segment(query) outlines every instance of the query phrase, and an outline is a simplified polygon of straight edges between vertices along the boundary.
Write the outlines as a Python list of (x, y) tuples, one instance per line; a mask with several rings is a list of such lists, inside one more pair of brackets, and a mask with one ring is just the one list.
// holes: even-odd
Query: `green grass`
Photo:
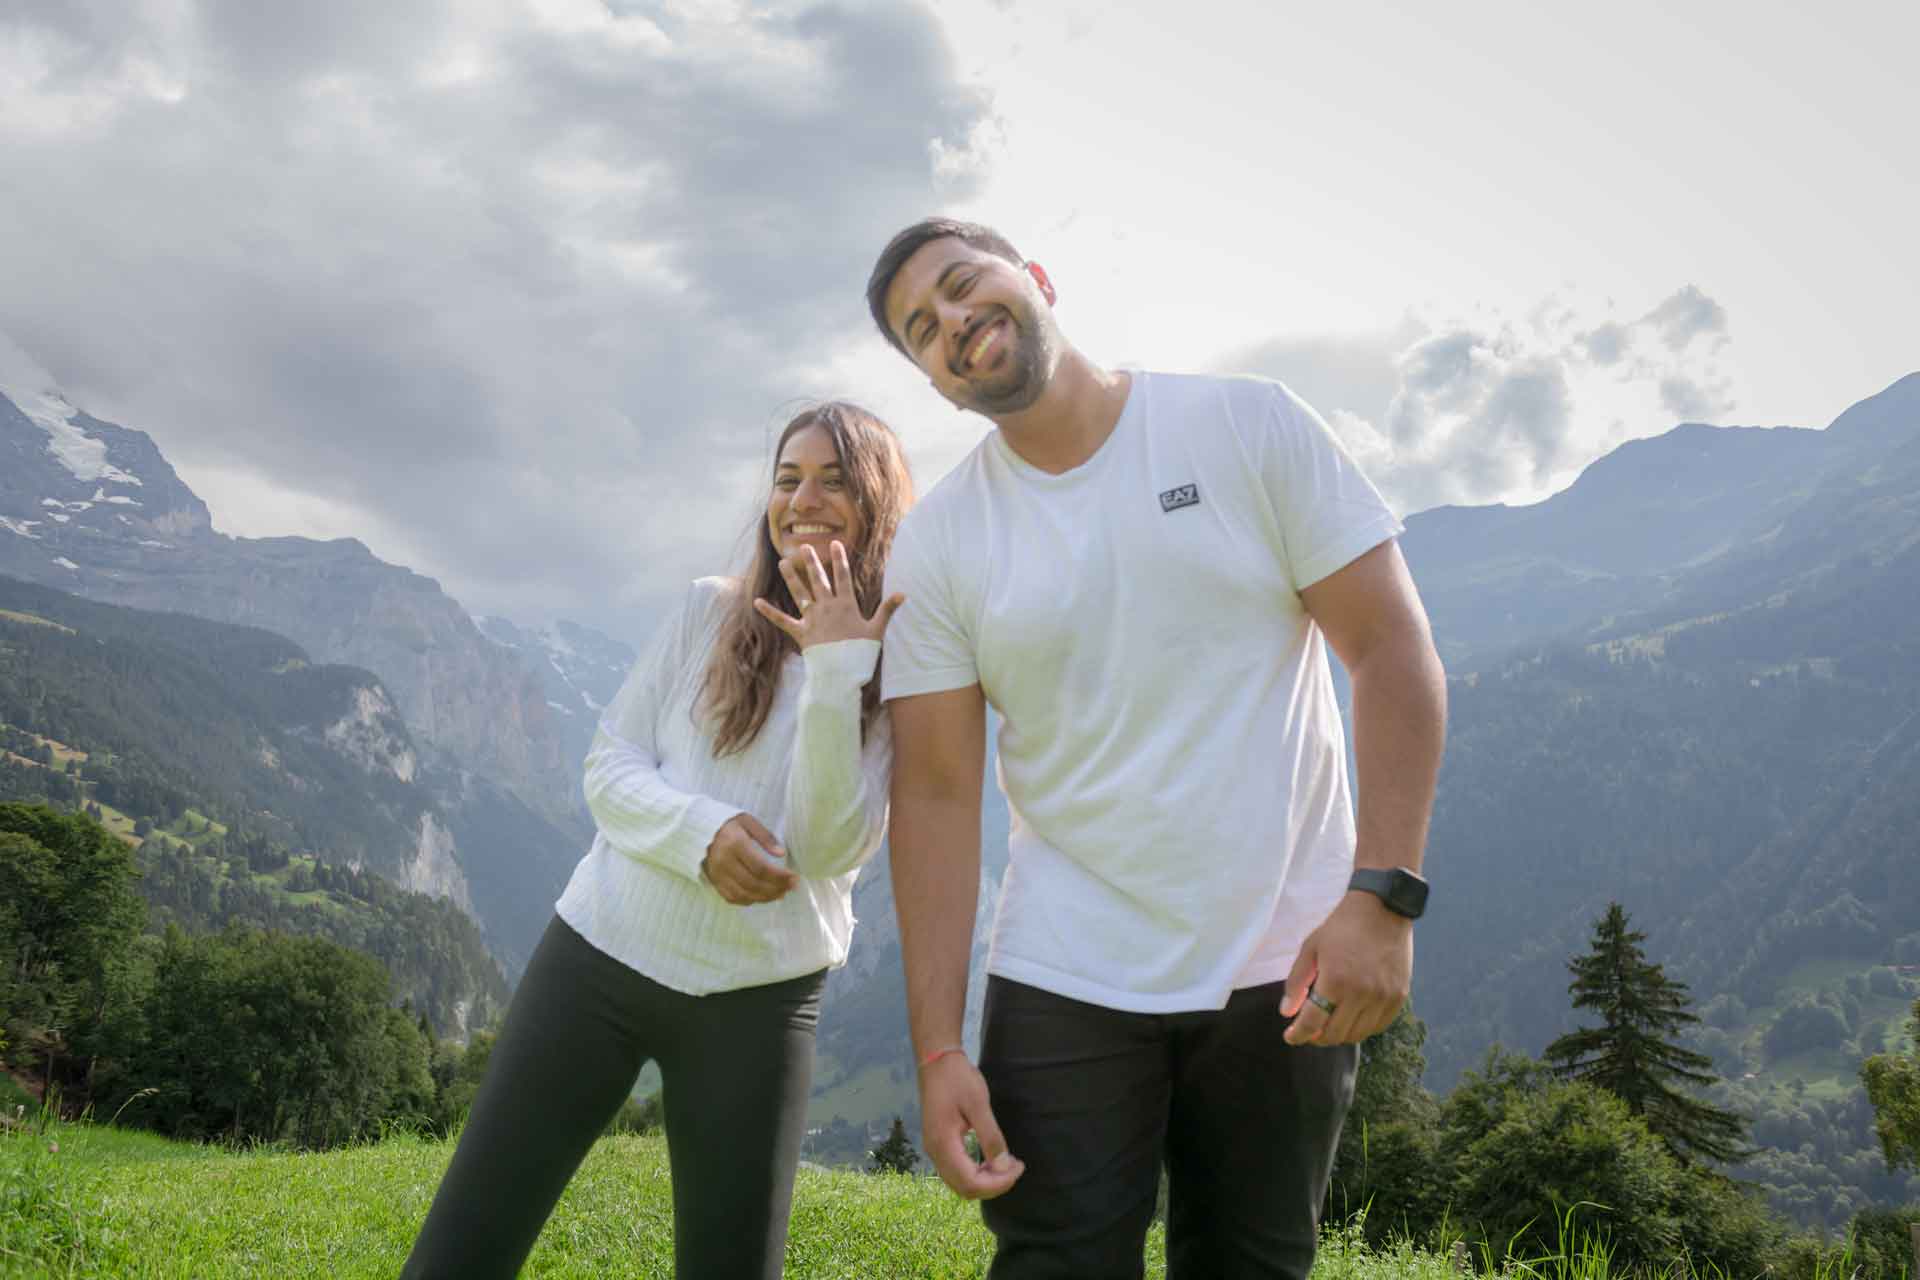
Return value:
[[(378, 1143), (318, 1155), (265, 1149), (238, 1153), (95, 1124), (55, 1123), (38, 1133), (30, 1113), (26, 1128), (0, 1135), (0, 1276), (174, 1278), (201, 1280), (261, 1276), (391, 1277), (398, 1272), (452, 1152), (452, 1145), (400, 1134)], [(935, 1179), (803, 1169), (799, 1172), (785, 1271), (788, 1277), (873, 1280), (984, 1276), (993, 1246), (974, 1205), (956, 1199)], [(664, 1277), (672, 1275), (672, 1214), (665, 1141), (655, 1135), (599, 1141), (564, 1195), (522, 1274), (529, 1277)], [(1447, 1258), (1406, 1247), (1374, 1250), (1351, 1227), (1328, 1232), (1313, 1280), (1452, 1280)], [(1544, 1267), (1509, 1264), (1507, 1277), (1605, 1277), (1603, 1269)], [(1148, 1241), (1147, 1276), (1164, 1276), (1164, 1237), (1157, 1226)]]
[[(0, 1135), (0, 1277), (224, 1278), (262, 1276), (390, 1277), (398, 1272), (452, 1152), (452, 1144), (398, 1134), (378, 1143), (321, 1154), (264, 1149), (238, 1153), (89, 1123), (38, 1124), (30, 1111), (25, 1126)], [(993, 1247), (974, 1205), (956, 1199), (933, 1177), (876, 1176), (802, 1168), (798, 1178), (784, 1275), (802, 1280), (933, 1280), (984, 1276)], [(522, 1274), (526, 1277), (611, 1279), (672, 1276), (672, 1217), (666, 1146), (663, 1138), (625, 1136), (601, 1140), (570, 1184)], [(1355, 1222), (1327, 1230), (1312, 1280), (1457, 1280), (1450, 1258), (1408, 1246), (1368, 1247)], [(1556, 1257), (1505, 1258), (1494, 1272), (1505, 1280), (1620, 1280), (1604, 1248), (1577, 1232)], [(1147, 1276), (1164, 1277), (1164, 1236), (1156, 1226), (1147, 1240)], [(1483, 1247), (1472, 1254), (1483, 1275), (1490, 1260)], [(1821, 1280), (1840, 1280), (1845, 1268), (1821, 1272)], [(1669, 1267), (1653, 1280), (1673, 1280), (1681, 1273)]]
[[(264, 1151), (237, 1154), (94, 1125), (66, 1124), (0, 1138), (0, 1275), (217, 1278), (286, 1275), (390, 1277), (398, 1272), (451, 1154), (452, 1145), (399, 1135), (379, 1143), (323, 1154)], [(974, 1207), (954, 1199), (936, 1180), (801, 1170), (795, 1201), (786, 1273), (794, 1277), (983, 1276), (992, 1246)], [(652, 1277), (672, 1274), (671, 1202), (665, 1142), (657, 1137), (615, 1137), (597, 1143), (557, 1208), (523, 1274), (532, 1277)]]

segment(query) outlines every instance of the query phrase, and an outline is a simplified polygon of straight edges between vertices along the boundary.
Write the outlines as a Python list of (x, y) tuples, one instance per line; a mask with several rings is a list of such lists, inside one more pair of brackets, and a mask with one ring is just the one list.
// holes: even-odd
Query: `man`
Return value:
[[(932, 218), (898, 234), (875, 264), (867, 299), (880, 330), (956, 406), (985, 414), (998, 428), (909, 514), (896, 541), (887, 590), (906, 593), (882, 665), (896, 748), (890, 840), (927, 1153), (954, 1192), (979, 1199), (997, 1242), (993, 1278), (1139, 1276), (1163, 1160), (1169, 1174), (1168, 1275), (1176, 1280), (1308, 1274), (1338, 1131), (1351, 1096), (1359, 1041), (1390, 1023), (1409, 991), (1412, 924), (1427, 890), (1418, 875), (1444, 733), (1445, 679), (1395, 538), (1402, 526), (1314, 413), (1275, 382), (1103, 370), (1060, 335), (1048, 276), (985, 226)], [(978, 1069), (960, 1046), (970, 938), (976, 907), (986, 702), (1001, 714), (1000, 775), (1012, 815), (1009, 864), (995, 925)], [(1351, 674), (1359, 800), (1357, 831), (1326, 647)]]

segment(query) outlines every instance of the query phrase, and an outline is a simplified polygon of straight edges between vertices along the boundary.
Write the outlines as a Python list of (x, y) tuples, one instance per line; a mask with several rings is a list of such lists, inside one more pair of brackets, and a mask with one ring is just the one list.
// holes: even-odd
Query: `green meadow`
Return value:
[[(209, 1279), (263, 1276), (392, 1277), (398, 1273), (453, 1146), (400, 1133), (375, 1143), (319, 1154), (269, 1150), (237, 1152), (88, 1123), (56, 1123), (39, 1130), (29, 1112), (24, 1125), (0, 1136), (0, 1276)], [(885, 1176), (803, 1167), (799, 1175), (786, 1262), (787, 1277), (870, 1279), (984, 1277), (992, 1246), (974, 1205), (958, 1201), (934, 1177)], [(656, 1136), (614, 1136), (600, 1140), (566, 1192), (529, 1260), (524, 1276), (611, 1279), (672, 1276), (672, 1219), (666, 1141)], [(1314, 1280), (1452, 1280), (1457, 1274), (1444, 1257), (1404, 1249), (1370, 1252), (1352, 1232), (1329, 1232)], [(1163, 1236), (1156, 1224), (1147, 1247), (1147, 1276), (1164, 1276)], [(1583, 1274), (1521, 1266), (1506, 1271), (1513, 1276)]]
[[(320, 1154), (264, 1149), (235, 1151), (83, 1122), (38, 1123), (30, 1112), (0, 1135), (0, 1276), (211, 1280), (260, 1276), (392, 1277), (397, 1274), (453, 1149), (452, 1143), (396, 1133), (379, 1141)], [(805, 1166), (799, 1173), (785, 1271), (787, 1277), (858, 1280), (984, 1277), (992, 1244), (974, 1205), (958, 1201), (932, 1176), (882, 1176)], [(565, 1193), (522, 1275), (623, 1280), (672, 1276), (672, 1220), (666, 1143), (662, 1137), (627, 1135), (601, 1139)], [(1458, 1280), (1461, 1270), (1453, 1258), (1405, 1245), (1369, 1249), (1352, 1223), (1327, 1230), (1313, 1280)], [(1481, 1245), (1472, 1255), (1473, 1272), (1515, 1280), (1600, 1280), (1628, 1274), (1610, 1266), (1604, 1251), (1577, 1232), (1558, 1256), (1496, 1258)], [(1148, 1237), (1146, 1275), (1165, 1274), (1163, 1234), (1157, 1224)], [(1817, 1280), (1841, 1280), (1850, 1273), (1843, 1254), (1810, 1271)], [(1685, 1270), (1676, 1268), (1647, 1274), (1653, 1280), (1676, 1280)]]
[[(0, 1138), (0, 1276), (179, 1278), (197, 1280), (262, 1276), (391, 1277), (397, 1275), (451, 1153), (453, 1144), (397, 1134), (376, 1143), (316, 1154), (266, 1150), (234, 1152), (90, 1124), (62, 1124)], [(957, 1201), (932, 1177), (879, 1176), (804, 1168), (799, 1176), (785, 1270), (791, 1277), (971, 1277), (984, 1275), (992, 1244), (974, 1206)], [(523, 1274), (530, 1277), (671, 1277), (672, 1217), (666, 1144), (659, 1136), (617, 1136), (599, 1141), (556, 1209)], [(1152, 1274), (1162, 1274), (1156, 1230)]]

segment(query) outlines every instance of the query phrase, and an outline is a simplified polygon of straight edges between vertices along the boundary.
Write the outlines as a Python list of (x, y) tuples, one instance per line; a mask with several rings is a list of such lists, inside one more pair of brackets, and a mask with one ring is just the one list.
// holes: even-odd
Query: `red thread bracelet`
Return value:
[(931, 1051), (920, 1058), (919, 1067), (925, 1069), (944, 1057), (953, 1054), (965, 1052), (964, 1047), (960, 1045), (954, 1045)]

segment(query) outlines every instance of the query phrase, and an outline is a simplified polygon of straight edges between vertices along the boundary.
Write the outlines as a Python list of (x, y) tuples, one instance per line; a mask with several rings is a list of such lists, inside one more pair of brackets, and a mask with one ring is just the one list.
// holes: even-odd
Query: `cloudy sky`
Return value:
[(870, 330), (860, 291), (873, 254), (896, 227), (935, 210), (991, 220), (1054, 274), (1067, 334), (1103, 362), (1282, 376), (1316, 404), (1407, 513), (1443, 502), (1537, 501), (1613, 445), (1682, 422), (1816, 426), (1920, 364), (1920, 247), (1913, 5), (1337, 5), (986, 0), (752, 3), (737, 0), (345, 0), (298, 6), (243, 0), (0, 0), (0, 355), (96, 414), (150, 432), (230, 534), (348, 536), (440, 580), (475, 611), (592, 620), (629, 639), (678, 581), (725, 566), (758, 502), (770, 439), (801, 398), (838, 393), (871, 403), (904, 434), (924, 487), (987, 429), (943, 404)]

